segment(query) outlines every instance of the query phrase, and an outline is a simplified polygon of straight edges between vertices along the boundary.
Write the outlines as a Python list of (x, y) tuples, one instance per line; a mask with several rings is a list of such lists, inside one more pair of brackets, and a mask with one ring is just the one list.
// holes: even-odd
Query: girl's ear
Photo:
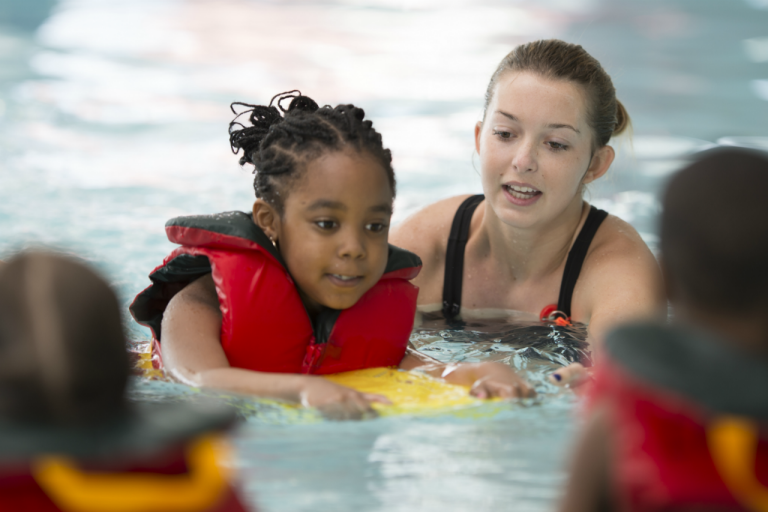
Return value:
[(280, 230), (280, 216), (273, 206), (261, 199), (257, 199), (253, 206), (253, 220), (256, 225), (259, 226), (274, 244), (278, 241)]
[(589, 167), (582, 180), (582, 184), (587, 184), (603, 176), (607, 172), (615, 157), (615, 152), (611, 146), (606, 145), (596, 150), (591, 160)]

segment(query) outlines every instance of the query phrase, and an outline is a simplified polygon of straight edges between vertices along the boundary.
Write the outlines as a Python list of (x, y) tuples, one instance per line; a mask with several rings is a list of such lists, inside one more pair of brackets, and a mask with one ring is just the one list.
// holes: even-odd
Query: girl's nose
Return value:
[(361, 234), (355, 233), (350, 230), (347, 232), (342, 234), (342, 239), (339, 248), (339, 257), (346, 258), (359, 259), (364, 257), (366, 253), (365, 242)]
[(527, 139), (525, 139), (518, 146), (512, 161), (513, 167), (520, 173), (535, 171), (537, 168), (537, 147), (535, 141)]

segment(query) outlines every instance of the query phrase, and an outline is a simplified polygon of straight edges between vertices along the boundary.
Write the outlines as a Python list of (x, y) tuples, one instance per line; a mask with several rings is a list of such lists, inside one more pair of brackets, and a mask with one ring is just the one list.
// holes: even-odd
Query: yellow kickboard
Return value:
[[(384, 416), (424, 412), (441, 409), (463, 408), (484, 402), (469, 395), (469, 388), (462, 386), (454, 385), (421, 373), (401, 370), (387, 367), (379, 367), (322, 376), (330, 381), (349, 387), (361, 392), (379, 394), (388, 398), (393, 405), (374, 403), (373, 406), (379, 414)], [(135, 366), (136, 370), (145, 378), (157, 380), (166, 380), (164, 372), (153, 368), (149, 352), (139, 353)]]
[(353, 388), (361, 392), (379, 394), (385, 396), (391, 401), (393, 405), (373, 404), (380, 414), (386, 415), (413, 412), (420, 410), (458, 407), (477, 404), (481, 401), (469, 395), (469, 388), (447, 383), (424, 374), (385, 367), (380, 367), (322, 376), (333, 382)]

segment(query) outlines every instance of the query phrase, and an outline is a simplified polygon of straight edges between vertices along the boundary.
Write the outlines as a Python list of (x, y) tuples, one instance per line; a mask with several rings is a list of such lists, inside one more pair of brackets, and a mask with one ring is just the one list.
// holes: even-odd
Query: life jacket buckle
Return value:
[(321, 357), (323, 354), (324, 345), (318, 344), (316, 343), (316, 339), (314, 336), (310, 339), (310, 343), (307, 345), (304, 359), (302, 363), (302, 374), (309, 374), (319, 365)]

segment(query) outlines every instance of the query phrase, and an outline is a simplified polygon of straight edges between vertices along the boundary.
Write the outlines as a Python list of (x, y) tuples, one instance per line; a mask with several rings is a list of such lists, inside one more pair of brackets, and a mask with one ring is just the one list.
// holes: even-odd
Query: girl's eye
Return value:
[(512, 133), (507, 131), (499, 130), (495, 130), (494, 129), (493, 134), (504, 140), (507, 140), (512, 138)]
[(385, 224), (381, 223), (370, 223), (365, 226), (367, 230), (372, 231), (370, 232), (378, 233), (382, 231), (387, 227)]
[(315, 224), (323, 230), (329, 230), (333, 229), (337, 227), (337, 223), (335, 221), (329, 220), (319, 220), (321, 221), (316, 221)]
[(559, 151), (566, 150), (570, 147), (567, 145), (552, 141), (551, 141), (547, 143), (550, 147), (552, 149), (556, 151)]

